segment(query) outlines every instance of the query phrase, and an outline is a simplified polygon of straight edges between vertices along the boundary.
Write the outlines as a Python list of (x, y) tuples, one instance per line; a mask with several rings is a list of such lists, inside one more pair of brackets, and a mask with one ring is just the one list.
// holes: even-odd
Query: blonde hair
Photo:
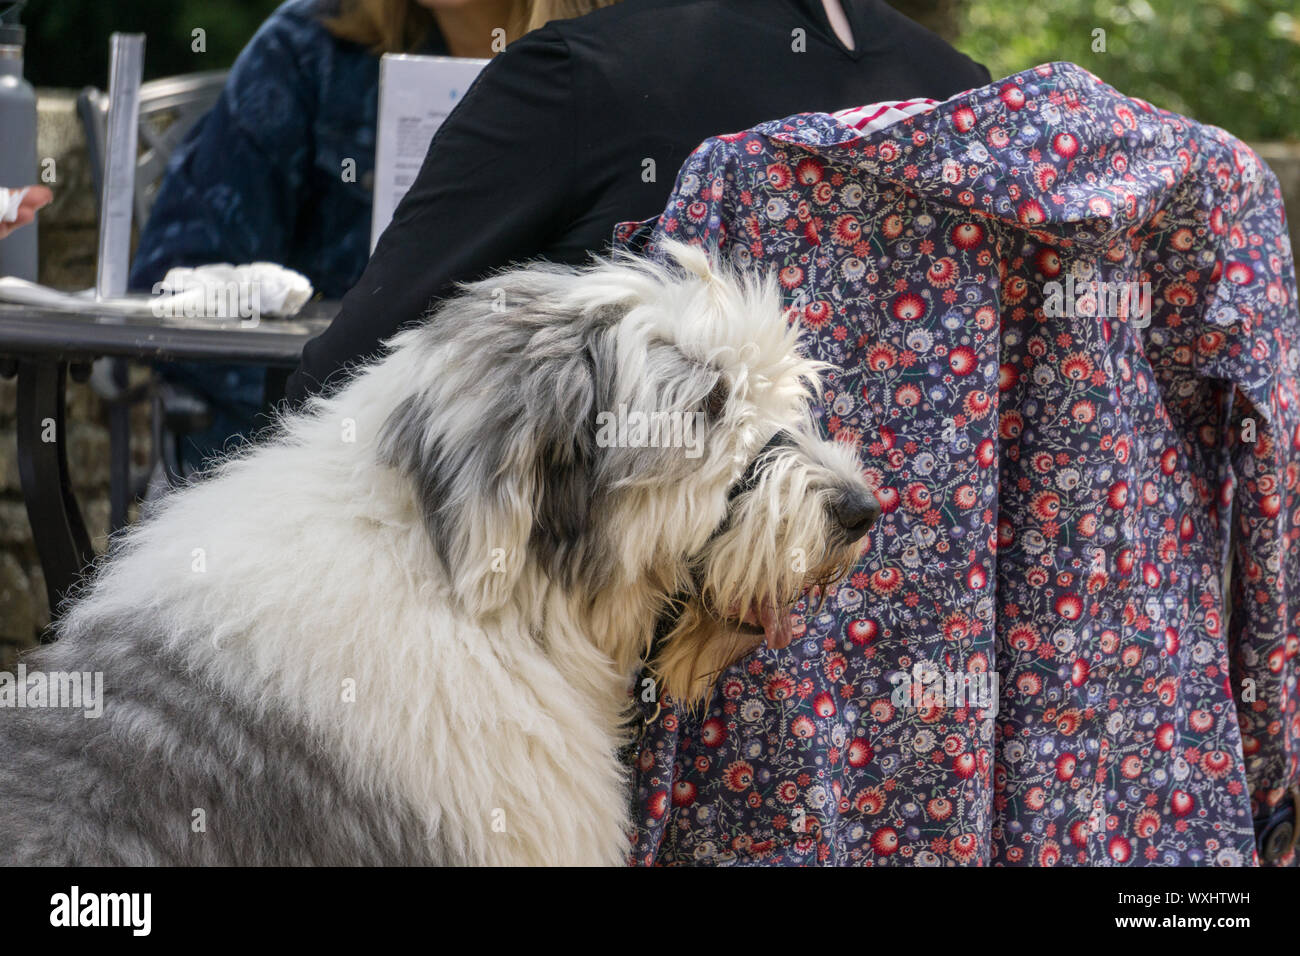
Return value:
[(620, 0), (524, 0), (525, 5), (531, 9), (526, 21), (525, 33), (538, 28), (553, 20), (574, 18), (585, 15), (597, 9), (613, 5)]
[[(412, 0), (343, 0), (337, 15), (324, 19), (325, 26), (337, 38), (363, 46), (374, 53), (409, 53), (418, 50), (435, 24), (433, 12)], [(508, 41), (512, 42), (524, 34), (553, 20), (580, 16), (619, 0), (511, 0), (505, 27)]]

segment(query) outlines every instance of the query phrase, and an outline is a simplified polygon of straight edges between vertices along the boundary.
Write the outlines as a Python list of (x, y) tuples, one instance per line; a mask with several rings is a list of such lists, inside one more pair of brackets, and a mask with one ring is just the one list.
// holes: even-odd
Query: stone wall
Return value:
[[(60, 289), (81, 289), (93, 286), (96, 243), (96, 212), (81, 128), (75, 112), (75, 92), (62, 90), (40, 90), (38, 155), (55, 158), (55, 201), (40, 214), (41, 282)], [(15, 439), (15, 382), (0, 379), (0, 670), (10, 669), (15, 650), (32, 643), (49, 618), (44, 586), (20, 492)], [(96, 549), (105, 546), (108, 525), (108, 475), (109, 445), (104, 406), (88, 384), (69, 383), (69, 466)], [(1290, 224), (1293, 245), (1300, 250), (1300, 144), (1263, 144), (1256, 148), (1280, 177), (1289, 210), (1295, 211)], [(133, 448), (136, 465), (143, 468), (148, 449), (147, 410), (138, 407), (132, 414)], [(133, 382), (148, 375), (143, 368), (133, 370)], [(932, 4), (941, 15), (946, 0), (933, 0)]]
[[(94, 286), (97, 233), (97, 217), (83, 133), (75, 110), (75, 91), (39, 90), (38, 156), (54, 158), (54, 202), (40, 213), (40, 282), (61, 289), (82, 289)], [(13, 379), (0, 379), (0, 670), (11, 670), (15, 651), (31, 644), (50, 619), (44, 584), (21, 494), (16, 454), (16, 385)], [(108, 526), (109, 440), (104, 406), (89, 384), (71, 382), (67, 389), (69, 466), (86, 523), (97, 551), (106, 545)], [(133, 451), (138, 465), (143, 467), (148, 448), (148, 412), (142, 407), (133, 412)], [(148, 376), (146, 369), (133, 370), (134, 381)]]

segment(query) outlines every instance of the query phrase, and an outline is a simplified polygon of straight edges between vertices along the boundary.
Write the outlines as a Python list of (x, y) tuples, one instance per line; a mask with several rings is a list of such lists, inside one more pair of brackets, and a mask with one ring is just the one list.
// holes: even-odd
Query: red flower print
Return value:
[(1046, 213), (1042, 206), (1036, 200), (1030, 199), (1021, 203), (1017, 210), (1019, 221), (1027, 225), (1037, 225), (1046, 221)]
[(1042, 520), (1056, 519), (1060, 512), (1060, 496), (1054, 492), (1042, 492), (1034, 497), (1030, 505), (1031, 510), (1038, 519)]
[(859, 241), (862, 232), (861, 224), (857, 218), (850, 214), (840, 215), (835, 221), (832, 230), (835, 240), (844, 245), (853, 245)]
[(1127, 482), (1119, 481), (1111, 485), (1107, 495), (1107, 500), (1110, 507), (1117, 510), (1122, 509), (1127, 505), (1129, 494), (1129, 487)]
[(722, 745), (727, 737), (725, 725), (720, 719), (714, 718), (705, 722), (700, 728), (700, 739), (708, 747), (715, 748)]
[(1057, 134), (1052, 141), (1052, 149), (1056, 154), (1064, 159), (1070, 159), (1078, 153), (1080, 145), (1079, 140), (1072, 133), (1064, 132)]
[(1213, 779), (1219, 779), (1223, 777), (1232, 769), (1233, 759), (1229, 753), (1221, 750), (1213, 750), (1203, 755), (1201, 759), (1201, 766), (1205, 773)]
[(794, 694), (794, 682), (788, 677), (784, 675), (775, 675), (769, 679), (764, 689), (765, 694), (769, 699), (774, 701), (790, 699)]
[(799, 183), (806, 186), (817, 184), (823, 179), (824, 167), (821, 161), (811, 157), (806, 157), (798, 162), (795, 169), (795, 176)]
[(1042, 691), (1042, 680), (1038, 675), (1026, 672), (1019, 675), (1016, 679), (1015, 685), (1019, 694), (1027, 698), (1032, 698)]
[(895, 391), (895, 403), (902, 407), (915, 407), (921, 400), (921, 394), (920, 390), (917, 386), (910, 384), (906, 384), (898, 387)]
[(1001, 88), (999, 96), (1002, 102), (1012, 111), (1018, 111), (1025, 105), (1025, 98), (1023, 90), (1017, 84), (1006, 84)]
[(1068, 355), (1061, 363), (1061, 374), (1065, 379), (1076, 382), (1086, 382), (1092, 374), (1093, 368), (1092, 362), (1086, 354), (1080, 352), (1076, 352)]
[(949, 365), (954, 373), (962, 376), (967, 375), (975, 370), (977, 363), (976, 355), (973, 350), (965, 346), (959, 346), (951, 351), (949, 355)]
[(1078, 620), (1082, 615), (1083, 605), (1078, 596), (1072, 593), (1067, 593), (1057, 598), (1054, 606), (1057, 614), (1067, 620)]
[(951, 238), (952, 243), (960, 249), (968, 250), (980, 244), (984, 238), (984, 228), (976, 222), (968, 222), (957, 225), (952, 231)]
[(915, 482), (907, 487), (904, 494), (904, 506), (909, 510), (915, 512), (923, 512), (931, 506), (932, 499), (930, 490), (923, 483)]
[(1064, 781), (1073, 777), (1077, 764), (1077, 759), (1074, 754), (1068, 753), (1063, 753), (1058, 756), (1055, 763), (1055, 770), (1057, 779)]
[(863, 646), (874, 640), (878, 633), (878, 625), (873, 619), (858, 619), (851, 622), (846, 629), (851, 642), (858, 646)]
[(866, 358), (867, 367), (873, 371), (878, 372), (886, 371), (894, 365), (897, 359), (897, 353), (893, 347), (885, 344), (880, 344), (871, 348), (868, 352)]
[(1061, 273), (1061, 260), (1056, 250), (1049, 247), (1043, 247), (1037, 255), (1036, 260), (1039, 272), (1047, 278), (1053, 278)]
[(1058, 176), (1058, 171), (1056, 167), (1047, 163), (1040, 163), (1034, 166), (1033, 174), (1034, 182), (1039, 191), (1047, 192), (1055, 182)]
[(803, 318), (804, 324), (813, 329), (821, 328), (832, 315), (832, 309), (829, 303), (821, 301), (808, 304), (805, 308)]
[(1151, 839), (1160, 828), (1160, 815), (1149, 809), (1139, 811), (1135, 818), (1134, 829), (1135, 835), (1143, 839)]
[(896, 852), (899, 846), (898, 833), (891, 827), (881, 827), (872, 834), (871, 841), (872, 848), (878, 855), (889, 856)]
[(1073, 822), (1070, 827), (1068, 832), (1071, 841), (1075, 846), (1080, 847), (1086, 846), (1091, 829), (1086, 819)]
[(874, 758), (874, 750), (864, 737), (859, 737), (850, 742), (847, 753), (847, 760), (850, 766), (857, 768), (863, 767)]
[(902, 574), (895, 568), (883, 568), (871, 575), (871, 588), (880, 595), (887, 595), (894, 592), (902, 583)]
[(750, 788), (753, 784), (753, 767), (748, 761), (738, 760), (727, 766), (723, 773), (723, 780), (727, 788), (735, 792), (742, 792)]
[(950, 285), (957, 279), (957, 268), (956, 263), (951, 257), (944, 257), (934, 261), (927, 271), (927, 279), (931, 284), (942, 288)]
[(1131, 856), (1132, 851), (1131, 842), (1126, 838), (1118, 835), (1111, 838), (1108, 844), (1108, 853), (1112, 860), (1118, 863), (1126, 863)]
[(1165, 301), (1175, 307), (1180, 308), (1194, 305), (1197, 301), (1197, 292), (1187, 283), (1175, 282), (1167, 287), (1164, 294)]
[(1111, 202), (1103, 197), (1095, 196), (1088, 201), (1088, 208), (1090, 212), (1100, 217), (1108, 217), (1112, 214), (1113, 210)]
[(774, 164), (767, 167), (767, 180), (772, 187), (778, 190), (783, 190), (788, 188), (792, 185), (794, 177), (790, 167), (784, 164)]
[(804, 274), (802, 268), (792, 265), (782, 269), (779, 274), (779, 280), (781, 285), (787, 289), (793, 289), (798, 287), (802, 283)]
[(672, 791), (672, 798), (671, 802), (674, 807), (684, 807), (689, 806), (694, 803), (697, 795), (697, 790), (696, 785), (688, 781), (679, 780), (674, 783)]
[(963, 484), (957, 488), (953, 495), (953, 499), (956, 506), (963, 509), (967, 509), (975, 506), (978, 502), (978, 494), (975, 488), (968, 484)]

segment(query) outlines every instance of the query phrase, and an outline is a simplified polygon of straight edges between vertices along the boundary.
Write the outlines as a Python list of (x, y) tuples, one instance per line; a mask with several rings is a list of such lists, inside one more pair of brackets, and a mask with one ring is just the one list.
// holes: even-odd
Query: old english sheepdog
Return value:
[(629, 851), (630, 801), (619, 751), (628, 734), (632, 684), (652, 646), (659, 687), (687, 706), (706, 698), (717, 672), (764, 640), (779, 647), (790, 641), (789, 611), (812, 585), (833, 581), (855, 562), (879, 510), (852, 449), (818, 436), (811, 411), (821, 367), (800, 355), (772, 279), (716, 269), (701, 250), (678, 245), (659, 263), (623, 257), (579, 269), (535, 263), (467, 285), (420, 326), (392, 338), (386, 356), (190, 486), (166, 498), (119, 542), (57, 624), (57, 640), (24, 658), (28, 681), (76, 673), (104, 675), (102, 716), (59, 706), (0, 707), (0, 862), (55, 864), (624, 864)]

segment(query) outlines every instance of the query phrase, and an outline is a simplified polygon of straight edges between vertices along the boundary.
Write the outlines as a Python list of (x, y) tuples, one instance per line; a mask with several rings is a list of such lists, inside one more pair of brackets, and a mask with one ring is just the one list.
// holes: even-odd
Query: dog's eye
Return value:
[(725, 411), (729, 395), (729, 388), (725, 379), (721, 375), (705, 400), (705, 410), (710, 419), (719, 419)]

